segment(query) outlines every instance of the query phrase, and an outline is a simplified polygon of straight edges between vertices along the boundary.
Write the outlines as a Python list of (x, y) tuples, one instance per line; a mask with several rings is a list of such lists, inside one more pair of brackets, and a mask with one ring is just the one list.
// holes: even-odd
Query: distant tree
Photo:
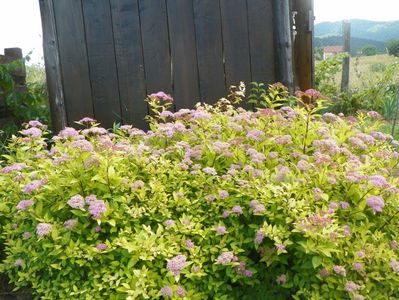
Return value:
[(393, 39), (393, 40), (388, 41), (386, 47), (387, 45), (388, 54), (391, 55), (398, 57), (399, 57), (399, 40), (397, 40)]
[(361, 51), (362, 55), (369, 56), (376, 55), (377, 53), (377, 49), (375, 45), (369, 44), (362, 47)]

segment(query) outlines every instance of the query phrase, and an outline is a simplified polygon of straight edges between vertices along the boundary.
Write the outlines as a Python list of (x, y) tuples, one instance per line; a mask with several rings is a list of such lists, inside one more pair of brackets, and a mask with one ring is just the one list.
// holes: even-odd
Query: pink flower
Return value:
[(161, 288), (160, 293), (162, 296), (167, 297), (171, 297), (173, 296), (173, 292), (171, 287), (169, 286), (165, 286)]
[(333, 265), (333, 269), (335, 273), (344, 277), (346, 276), (346, 271), (344, 267), (337, 265), (335, 265), (334, 267)]
[(381, 212), (385, 204), (383, 198), (378, 196), (370, 196), (366, 201), (366, 205), (373, 209), (376, 212)]
[(94, 230), (96, 233), (100, 232), (101, 231), (101, 227), (97, 225)]
[(187, 259), (185, 255), (177, 255), (170, 260), (168, 261), (167, 266), (168, 270), (172, 272), (175, 276), (178, 276), (180, 273), (181, 269), (185, 268), (186, 260)]
[(203, 172), (210, 175), (216, 176), (217, 174), (216, 170), (214, 168), (210, 167), (205, 167), (204, 169), (203, 167)]
[(311, 166), (306, 160), (300, 160), (297, 165), (298, 169), (302, 171), (303, 172), (305, 172), (309, 170)]
[(77, 122), (80, 123), (95, 123), (96, 121), (96, 120), (89, 117), (85, 117), (81, 119)]
[(398, 242), (396, 240), (392, 240), (390, 243), (391, 250), (392, 249), (394, 250), (398, 249)]
[(16, 208), (20, 211), (24, 211), (29, 207), (33, 205), (35, 203), (31, 200), (22, 200), (17, 204)]
[(132, 189), (135, 190), (139, 189), (144, 187), (145, 183), (141, 180), (136, 180), (131, 186)]
[(222, 215), (223, 218), (225, 218), (229, 217), (230, 213), (228, 210), (225, 210)]
[(349, 204), (349, 203), (344, 201), (340, 201), (339, 203), (342, 209), (348, 209), (350, 205)]
[(353, 292), (359, 289), (360, 287), (360, 286), (356, 284), (352, 281), (348, 281), (345, 285), (345, 290), (349, 292)]
[(394, 271), (398, 273), (399, 273), (399, 262), (394, 259), (392, 259), (391, 258), (390, 265), (393, 270)]
[(42, 132), (39, 128), (33, 127), (29, 128), (25, 130), (23, 130), (20, 132), (24, 135), (31, 136), (29, 137), (36, 138), (41, 137), (42, 133)]
[(226, 227), (224, 226), (216, 226), (215, 229), (217, 233), (223, 235), (227, 233)]
[(88, 141), (86, 140), (77, 140), (73, 142), (72, 141), (72, 145), (71, 143), (72, 148), (77, 148), (83, 151), (90, 152), (92, 152), (94, 149), (93, 145)]
[(107, 210), (106, 206), (103, 200), (97, 200), (95, 201), (90, 203), (89, 206), (89, 211), (94, 219), (100, 219), (102, 216)]
[(224, 190), (220, 190), (218, 193), (220, 199), (223, 199), (228, 197), (229, 195), (229, 193), (228, 192)]
[(64, 139), (71, 138), (79, 136), (79, 132), (75, 130), (76, 129), (70, 127), (66, 127), (66, 128), (59, 132), (58, 137)]
[(184, 242), (187, 247), (187, 248), (191, 249), (194, 248), (195, 244), (189, 239), (185, 240)]
[(3, 173), (7, 174), (12, 172), (19, 171), (26, 167), (26, 164), (24, 163), (15, 163), (15, 164), (8, 166), (7, 166), (2, 169), (1, 168), (1, 173)]
[(160, 92), (150, 94), (149, 97), (152, 98), (159, 98), (157, 99), (162, 100), (168, 102), (173, 102), (173, 98), (169, 95), (162, 91), (158, 91)]
[(260, 230), (259, 229), (256, 233), (254, 241), (255, 245), (260, 245), (262, 243), (265, 236), (265, 234)]
[(236, 206), (234, 206), (231, 211), (237, 214), (238, 215), (244, 214), (243, 213), (243, 212), (242, 208), (238, 205)]
[(223, 252), (223, 253), (219, 255), (217, 259), (217, 263), (220, 264), (225, 265), (231, 263), (234, 259), (235, 256), (234, 256), (233, 252)]
[(24, 232), (23, 234), (23, 238), (26, 239), (27, 239), (31, 237), (31, 233), (29, 232)]
[(78, 195), (73, 196), (67, 203), (69, 206), (75, 209), (83, 209), (85, 205), (85, 201), (83, 197), (81, 195), (77, 194)]
[(177, 295), (182, 298), (185, 296), (186, 292), (184, 288), (182, 286), (178, 286), (176, 292)]
[(281, 285), (286, 283), (287, 279), (286, 275), (284, 274), (282, 274), (278, 276), (276, 280), (277, 284)]
[(46, 183), (49, 181), (47, 179), (43, 179), (41, 180), (36, 180), (29, 183), (23, 188), (24, 193), (30, 194), (34, 191), (40, 188)]
[(354, 262), (352, 266), (354, 270), (359, 271), (363, 270), (363, 264), (358, 262), (355, 263)]
[(76, 226), (77, 222), (77, 220), (75, 219), (70, 219), (64, 222), (64, 227), (69, 230), (71, 230)]
[(42, 237), (50, 234), (52, 230), (52, 225), (48, 223), (39, 223), (36, 228), (36, 232), (39, 237)]
[(176, 222), (170, 219), (169, 219), (165, 221), (164, 222), (165, 226), (168, 228), (172, 227), (175, 223)]
[(391, 185), (387, 182), (385, 177), (381, 175), (372, 175), (374, 176), (369, 176), (369, 182), (376, 187), (381, 188), (389, 188), (390, 186)]
[(283, 244), (277, 244), (276, 247), (277, 251), (285, 251), (286, 250), (286, 246)]
[(319, 271), (319, 275), (324, 278), (325, 276), (326, 278), (329, 274), (329, 271), (325, 268), (324, 268)]
[(97, 251), (101, 252), (102, 251), (106, 250), (107, 246), (106, 244), (102, 243), (98, 244), (96, 247)]
[(47, 127), (47, 126), (43, 124), (39, 121), (35, 120), (30, 120), (28, 123), (29, 126), (32, 127), (36, 127), (42, 129), (46, 129)]
[(356, 254), (359, 258), (362, 258), (366, 256), (364, 255), (366, 255), (364, 251), (360, 250), (361, 251), (357, 251)]
[(381, 116), (378, 112), (374, 111), (370, 111), (366, 114), (370, 117), (376, 119), (380, 118)]
[(15, 267), (24, 267), (25, 263), (23, 259), (17, 259), (14, 264)]

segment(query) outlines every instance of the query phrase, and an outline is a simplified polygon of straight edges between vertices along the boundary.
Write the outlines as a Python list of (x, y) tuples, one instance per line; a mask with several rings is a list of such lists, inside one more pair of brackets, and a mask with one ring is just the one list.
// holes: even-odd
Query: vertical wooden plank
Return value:
[(71, 125), (76, 121), (84, 117), (90, 117), (94, 116), (88, 64), (87, 52), (85, 39), (81, 0), (57, 0), (52, 2), (54, 3), (54, 10), (56, 18), (56, 25), (59, 47), (61, 70), (62, 75), (66, 109), (68, 124)]
[(223, 34), (224, 55), (225, 61), (225, 71), (227, 88), (231, 85), (238, 85), (241, 80), (248, 84), (251, 80), (250, 57), (248, 32), (247, 9), (246, 0), (221, 0), (221, 10)]
[(185, 107), (186, 108), (193, 107), (200, 99), (198, 77), (198, 72), (194, 22), (193, 5), (192, 0), (167, 0), (167, 8), (169, 31), (171, 54), (171, 60), (173, 68), (172, 77), (174, 100), (175, 98), (175, 106), (177, 109)]
[(223, 60), (222, 29), (220, 11), (220, 2), (213, 0), (193, 0), (196, 37), (197, 56), (199, 73), (200, 96), (202, 101), (209, 103), (214, 103), (222, 97), (226, 96), (226, 87)]
[(250, 45), (251, 69), (252, 81), (258, 82), (271, 83), (275, 83), (275, 62), (274, 45), (273, 22), (273, 13), (272, 0), (247, 0), (248, 10), (248, 21)]
[(294, 43), (295, 78), (299, 89), (304, 91), (313, 87), (313, 67), (314, 63), (313, 52), (313, 24), (314, 20), (313, 15), (313, 0), (298, 0), (292, 2), (293, 7), (292, 10), (295, 11), (295, 19), (296, 33)]
[(138, 0), (111, 0), (111, 5), (113, 25), (115, 49), (119, 82), (121, 105), (122, 121), (126, 124), (130, 124), (143, 129), (147, 128), (147, 124), (144, 118), (148, 113), (147, 104), (144, 100), (146, 96), (146, 92), (144, 68), (143, 55), (141, 37), (140, 22), (138, 4)]
[(172, 93), (171, 67), (171, 63), (169, 47), (169, 42), (168, 29), (165, 0), (139, 0), (139, 4), (141, 25), (141, 30), (143, 46), (145, 71), (147, 90), (147, 94), (159, 91), (163, 91), (167, 93)]
[(293, 61), (292, 40), (291, 17), (290, 0), (273, 0), (274, 28), (275, 39), (276, 67), (276, 80), (281, 82), (287, 86), (290, 92), (294, 91)]
[(116, 65), (112, 26), (112, 18), (110, 10), (110, 4), (108, 0), (83, 0), (83, 12), (85, 24), (87, 49), (89, 62), (90, 76), (92, 89), (95, 118), (105, 127), (111, 127), (114, 122), (119, 122), (121, 118), (121, 114), (119, 94), (118, 78)]
[(39, 0), (41, 15), (43, 34), (43, 46), (45, 63), (46, 73), (46, 78), (50, 102), (51, 113), (53, 126), (53, 130), (57, 132), (64, 128), (67, 123), (67, 121), (64, 103), (64, 97), (60, 65), (59, 52), (59, 47), (57, 37), (57, 32), (55, 24), (55, 20), (54, 9), (52, 0)]

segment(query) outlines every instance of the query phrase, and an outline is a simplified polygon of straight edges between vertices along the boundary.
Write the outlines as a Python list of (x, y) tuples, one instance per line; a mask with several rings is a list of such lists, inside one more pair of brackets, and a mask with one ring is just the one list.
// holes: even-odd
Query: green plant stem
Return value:
[(307, 115), (306, 128), (305, 135), (303, 145), (303, 154), (307, 153), (306, 152), (306, 145), (309, 129), (310, 118), (310, 114), (309, 111)]

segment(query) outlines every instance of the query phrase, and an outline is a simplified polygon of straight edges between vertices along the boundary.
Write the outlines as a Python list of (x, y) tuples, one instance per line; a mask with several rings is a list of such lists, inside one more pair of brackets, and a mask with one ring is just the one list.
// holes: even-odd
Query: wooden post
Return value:
[(344, 52), (348, 53), (348, 57), (345, 57), (343, 61), (342, 76), (341, 88), (341, 92), (348, 91), (349, 85), (349, 81), (350, 61), (350, 33), (351, 29), (350, 22), (349, 20), (344, 20), (343, 23), (343, 40)]
[(313, 0), (296, 0), (292, 2), (293, 8), (293, 12), (295, 15), (295, 26), (296, 34), (294, 40), (294, 53), (295, 75), (295, 82), (299, 89), (303, 91), (313, 88), (314, 82), (314, 66), (313, 43), (314, 14), (313, 7)]
[(274, 20), (275, 40), (276, 66), (276, 78), (288, 87), (289, 91), (294, 92), (293, 60), (292, 45), (292, 25), (290, 4), (290, 0), (273, 0)]
[(43, 46), (45, 62), (46, 75), (50, 106), (52, 123), (54, 132), (56, 133), (62, 129), (67, 125), (67, 121), (64, 100), (60, 62), (59, 56), (57, 35), (56, 31), (54, 11), (53, 4), (53, 0), (39, 0), (41, 15), (43, 34)]

